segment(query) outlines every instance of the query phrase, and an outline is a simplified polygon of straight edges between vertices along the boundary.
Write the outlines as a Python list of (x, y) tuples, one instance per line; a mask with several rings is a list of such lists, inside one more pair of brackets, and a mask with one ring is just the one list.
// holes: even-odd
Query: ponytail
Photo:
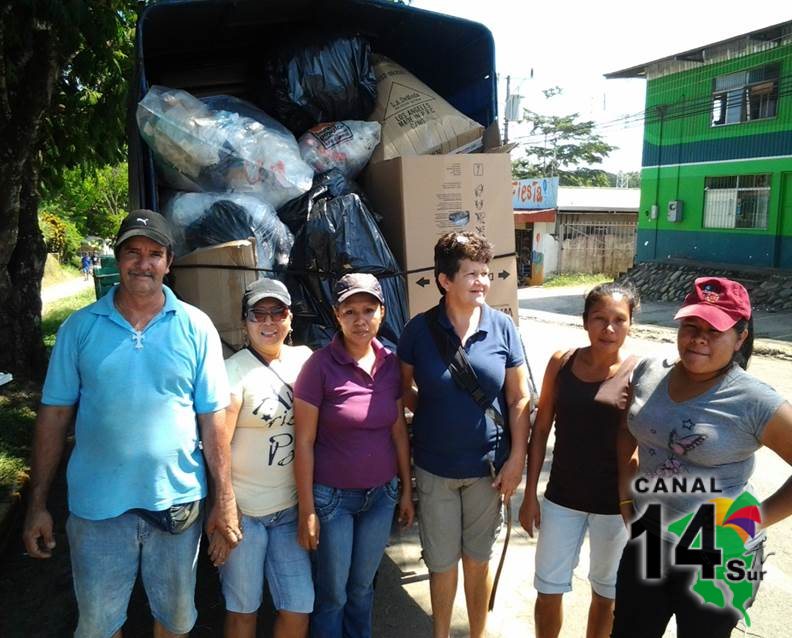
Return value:
[(739, 337), (747, 328), (748, 334), (739, 350), (735, 352), (732, 358), (732, 362), (740, 366), (743, 370), (747, 369), (751, 357), (753, 353), (754, 339), (754, 330), (753, 317), (746, 320), (741, 318), (734, 327)]

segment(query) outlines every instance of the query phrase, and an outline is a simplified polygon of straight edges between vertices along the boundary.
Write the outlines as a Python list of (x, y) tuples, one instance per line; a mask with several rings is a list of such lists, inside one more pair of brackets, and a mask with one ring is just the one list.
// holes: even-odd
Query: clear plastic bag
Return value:
[(240, 192), (256, 196), (275, 208), (307, 191), (312, 183), (313, 171), (301, 158), (296, 140), (286, 128), (253, 105), (229, 96), (216, 96), (200, 100), (184, 91), (154, 85), (138, 105), (137, 120), (141, 135), (152, 151), (162, 179), (170, 188), (201, 192)]
[(197, 248), (254, 237), (256, 241), (258, 267), (278, 273), (286, 270), (294, 240), (293, 235), (277, 216), (272, 207), (255, 197), (237, 193), (176, 193), (164, 205), (164, 215), (171, 223), (175, 241), (174, 252), (179, 257)]
[(310, 165), (316, 173), (323, 173), (335, 168), (348, 178), (353, 179), (363, 170), (380, 140), (381, 125), (377, 122), (347, 120), (320, 124), (308, 130), (298, 141), (301, 155), (304, 161)]

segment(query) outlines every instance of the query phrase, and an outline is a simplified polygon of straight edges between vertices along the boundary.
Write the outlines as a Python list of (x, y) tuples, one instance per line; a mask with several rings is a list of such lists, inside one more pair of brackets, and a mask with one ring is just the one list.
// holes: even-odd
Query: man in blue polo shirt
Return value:
[[(424, 560), (429, 568), (434, 638), (448, 638), (458, 577), (458, 564), (461, 557), (471, 638), (483, 638), (492, 583), (488, 565), (501, 523), (501, 500), (508, 500), (518, 487), (524, 471), (529, 427), (529, 403), (528, 374), (519, 334), (511, 318), (487, 306), (484, 300), (490, 285), (488, 265), (492, 258), (492, 245), (479, 234), (451, 232), (441, 237), (435, 247), (435, 279), (443, 297), (437, 308), (414, 317), (405, 327), (398, 345), (405, 405), (413, 410), (413, 453), (419, 501), (419, 521)], [(479, 387), (492, 407), (485, 410), (454, 381), (432, 335), (429, 321), (437, 321), (442, 333), (455, 350), (461, 344), (476, 375)], [(494, 407), (504, 423), (497, 422)]]
[(196, 565), (201, 532), (201, 503), (207, 493), (206, 468), (212, 480), (213, 502), (206, 524), (208, 533), (222, 533), (233, 546), (242, 539), (230, 477), (230, 443), (224, 420), (229, 394), (219, 337), (205, 313), (179, 301), (163, 281), (172, 261), (172, 237), (167, 221), (155, 211), (137, 210), (124, 218), (115, 241), (120, 283), (95, 303), (74, 313), (61, 326), (53, 349), (35, 429), (30, 487), (30, 501), (22, 534), (30, 556), (47, 559), (55, 547), (52, 518), (46, 508), (49, 488), (63, 452), (66, 432), (76, 412), (75, 443), (67, 470), (70, 515), (67, 526), (75, 591), (79, 609), (78, 638), (120, 636), (133, 585), (140, 570), (155, 623), (154, 636), (186, 636), (197, 617), (194, 601)]

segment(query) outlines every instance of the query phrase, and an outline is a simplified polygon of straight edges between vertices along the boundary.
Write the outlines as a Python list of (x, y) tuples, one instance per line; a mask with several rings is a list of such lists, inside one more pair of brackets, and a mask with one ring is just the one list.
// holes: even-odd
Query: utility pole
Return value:
[(508, 107), (509, 103), (510, 93), (510, 75), (507, 75), (506, 80), (506, 98), (504, 112), (504, 137), (503, 144), (508, 144), (508, 126), (509, 120), (508, 115), (506, 111)]

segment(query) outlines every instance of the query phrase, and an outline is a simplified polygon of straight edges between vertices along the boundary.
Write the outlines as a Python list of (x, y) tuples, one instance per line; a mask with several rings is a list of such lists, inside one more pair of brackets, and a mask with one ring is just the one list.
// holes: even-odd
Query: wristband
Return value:
[(633, 499), (623, 499), (619, 501), (619, 506), (620, 506), (633, 503)]

